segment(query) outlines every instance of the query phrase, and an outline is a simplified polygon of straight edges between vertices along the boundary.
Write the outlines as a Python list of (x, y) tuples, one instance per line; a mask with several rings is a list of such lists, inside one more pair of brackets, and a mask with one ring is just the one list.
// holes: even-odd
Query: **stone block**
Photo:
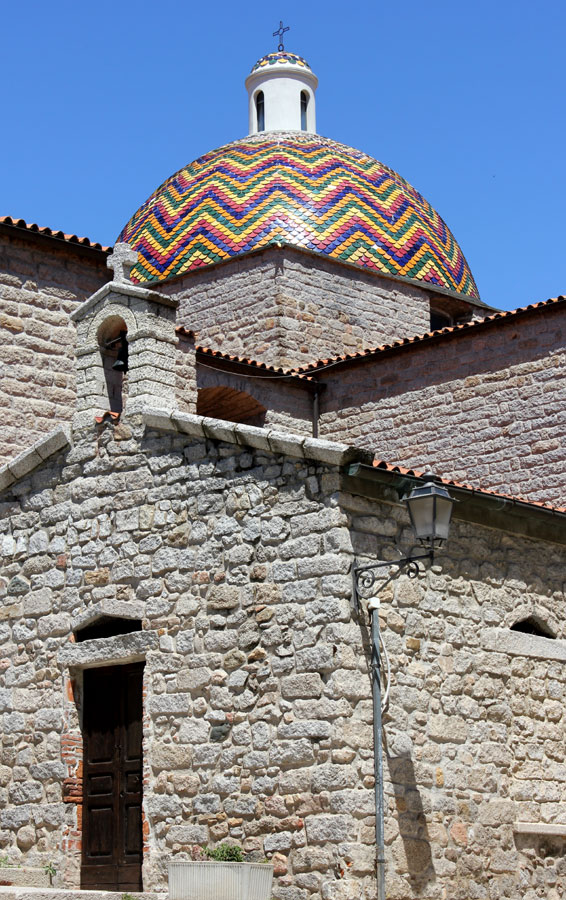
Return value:
[(296, 699), (319, 698), (323, 691), (323, 683), (319, 673), (311, 673), (300, 675), (292, 675), (282, 678), (281, 683), (281, 694), (283, 698), (291, 700)]
[(312, 742), (306, 739), (301, 738), (292, 740), (274, 741), (270, 750), (270, 760), (272, 765), (285, 769), (293, 766), (296, 767), (304, 766), (314, 762), (314, 755)]
[(332, 730), (329, 722), (322, 720), (297, 720), (291, 723), (279, 725), (277, 736), (283, 739), (298, 738), (302, 737), (317, 740), (323, 740), (329, 738)]
[(342, 465), (347, 457), (352, 455), (351, 449), (347, 445), (319, 438), (307, 438), (304, 443), (303, 448), (305, 457), (311, 459), (332, 465)]
[(195, 666), (195, 668), (185, 669), (180, 672), (177, 679), (178, 686), (180, 690), (195, 691), (200, 692), (205, 687), (211, 684), (212, 680), (212, 670), (204, 666)]
[(303, 447), (305, 439), (296, 435), (291, 435), (283, 432), (269, 431), (269, 449), (275, 454), (281, 454), (293, 457), (304, 458)]
[[(49, 874), (45, 872), (43, 868), (36, 868), (27, 866), (13, 867), (8, 866), (1, 869), (0, 880), (4, 884), (23, 889), (17, 891), (17, 896), (25, 895), (25, 888), (29, 888), (44, 896), (49, 889), (51, 884)], [(30, 839), (36, 840), (36, 833), (33, 826), (23, 826), (18, 832), (18, 843), (22, 849), (27, 850)], [(11, 900), (16, 897), (16, 891), (5, 891), (6, 900)]]
[(491, 799), (487, 802), (480, 804), (478, 811), (478, 822), (482, 825), (498, 828), (505, 826), (512, 825), (516, 817), (516, 806), (515, 802), (508, 800)]
[(240, 780), (237, 776), (225, 775), (218, 775), (212, 779), (210, 786), (211, 791), (220, 795), (226, 795), (231, 794), (238, 790), (240, 785)]
[(332, 646), (327, 644), (320, 644), (316, 646), (297, 651), (295, 656), (297, 672), (324, 672), (330, 671), (336, 667), (335, 653)]
[(316, 766), (313, 772), (312, 783), (312, 788), (314, 792), (327, 791), (337, 791), (346, 788), (350, 788), (356, 785), (358, 778), (355, 771), (351, 766), (345, 765), (324, 764)]
[(179, 730), (179, 739), (181, 743), (190, 744), (198, 744), (207, 742), (209, 737), (210, 730), (210, 726), (208, 722), (204, 720), (195, 718), (187, 718), (181, 724)]
[(309, 843), (336, 843), (354, 839), (356, 834), (356, 828), (355, 821), (351, 816), (341, 815), (325, 815), (309, 815), (305, 821), (305, 825), (307, 836)]
[(292, 847), (294, 834), (291, 832), (279, 832), (274, 834), (268, 834), (264, 839), (263, 844), (265, 852), (268, 853), (275, 851), (288, 850)]
[(191, 703), (189, 694), (181, 693), (167, 693), (155, 696), (150, 700), (149, 707), (151, 715), (186, 714), (189, 712)]
[(205, 845), (208, 839), (208, 830), (206, 826), (202, 825), (176, 825), (169, 828), (166, 835), (166, 842), (169, 847), (177, 843), (187, 845)]
[(348, 813), (354, 816), (359, 817), (370, 816), (375, 815), (375, 796), (373, 790), (355, 789), (357, 790), (338, 789), (330, 796), (330, 811), (337, 813)]
[(366, 698), (371, 697), (371, 687), (368, 675), (352, 670), (336, 670), (331, 676), (329, 683), (331, 687), (332, 696), (343, 697), (350, 701), (358, 701)]
[(138, 661), (144, 659), (147, 653), (158, 646), (158, 634), (154, 631), (145, 631), (109, 638), (88, 640), (78, 644), (64, 643), (59, 650), (57, 657), (59, 664), (65, 666), (82, 668), (90, 665), (120, 663), (130, 661)]
[(219, 584), (211, 587), (208, 592), (207, 597), (207, 605), (213, 609), (231, 609), (238, 606), (240, 602), (241, 591), (239, 587), (231, 585), (225, 585)]
[(190, 769), (193, 757), (192, 748), (186, 745), (163, 744), (155, 743), (151, 748), (150, 755), (151, 765), (154, 772)]
[(442, 743), (444, 742), (461, 744), (465, 742), (468, 736), (469, 731), (466, 721), (455, 716), (449, 716), (437, 715), (429, 717), (428, 724), (429, 737), (434, 741)]

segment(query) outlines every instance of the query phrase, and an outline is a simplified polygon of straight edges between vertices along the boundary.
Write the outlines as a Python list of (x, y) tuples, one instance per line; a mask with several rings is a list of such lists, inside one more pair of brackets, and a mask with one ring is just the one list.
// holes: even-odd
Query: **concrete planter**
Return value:
[(273, 874), (273, 867), (269, 864), (223, 862), (209, 861), (203, 862), (183, 861), (170, 861), (169, 866), (169, 900), (270, 900)]

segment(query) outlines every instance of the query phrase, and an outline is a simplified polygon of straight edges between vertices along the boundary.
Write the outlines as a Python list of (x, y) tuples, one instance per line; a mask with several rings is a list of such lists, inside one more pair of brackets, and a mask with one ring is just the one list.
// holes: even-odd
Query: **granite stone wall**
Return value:
[(284, 248), (269, 250), (207, 270), (195, 272), (162, 286), (162, 290), (180, 299), (178, 323), (194, 330), (198, 344), (282, 367), (292, 368), (322, 357), (360, 350), (399, 338), (428, 331), (430, 327), (430, 301), (426, 289), (394, 281)]
[[(375, 896), (372, 720), (368, 621), (351, 608), (352, 555), (372, 560), (395, 557), (392, 545), (410, 547), (405, 510), (392, 497), (378, 501), (347, 492), (333, 447), (223, 423), (202, 426), (196, 418), (149, 416), (75, 433), (73, 447), (60, 452), (0, 494), (0, 671), (1, 677), (0, 850), (12, 860), (41, 865), (53, 860), (61, 883), (77, 886), (80, 861), (82, 781), (81, 688), (84, 668), (144, 659), (144, 887), (163, 889), (170, 855), (189, 854), (192, 846), (229, 840), (242, 844), (247, 853), (275, 863), (275, 900), (369, 900)], [(456, 521), (447, 554), (415, 581), (402, 577), (382, 592), (382, 626), (392, 668), (390, 705), (384, 723), (387, 882), (389, 899), (560, 898), (565, 842), (539, 838), (537, 826), (563, 822), (566, 797), (564, 771), (564, 552), (559, 546)], [(72, 632), (103, 614), (142, 619), (143, 631), (75, 643)], [(509, 626), (530, 613), (549, 623), (559, 641), (514, 633)], [(516, 822), (532, 823), (533, 835), (517, 834)]]
[(73, 416), (75, 399), (75, 329), (69, 319), (70, 312), (109, 279), (109, 272), (94, 252), (89, 257), (55, 239), (11, 237), (1, 234), (0, 243), (0, 464), (12, 458), (60, 422), (69, 421)]
[(423, 470), (432, 465), (436, 474), (478, 487), (562, 506), (566, 505), (566, 480), (563, 463), (566, 453), (566, 382), (563, 375), (566, 363), (566, 305), (557, 303), (521, 317), (496, 320), (493, 324), (383, 354), (366, 363), (321, 373), (320, 380), (328, 386), (322, 397), (320, 435), (374, 449), (379, 459)]

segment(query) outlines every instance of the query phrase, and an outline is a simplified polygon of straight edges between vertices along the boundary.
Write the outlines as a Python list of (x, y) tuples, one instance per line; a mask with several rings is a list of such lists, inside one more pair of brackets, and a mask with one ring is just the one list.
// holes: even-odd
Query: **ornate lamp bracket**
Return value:
[[(361, 599), (369, 599), (375, 595), (373, 590), (377, 582), (380, 590), (404, 572), (411, 578), (416, 578), (420, 572), (419, 561), (428, 560), (431, 564), (434, 559), (434, 550), (430, 549), (426, 553), (404, 557), (397, 560), (359, 566), (356, 560), (352, 569), (354, 608), (359, 613)], [(394, 567), (396, 571), (390, 573), (388, 577), (378, 579), (379, 570)]]

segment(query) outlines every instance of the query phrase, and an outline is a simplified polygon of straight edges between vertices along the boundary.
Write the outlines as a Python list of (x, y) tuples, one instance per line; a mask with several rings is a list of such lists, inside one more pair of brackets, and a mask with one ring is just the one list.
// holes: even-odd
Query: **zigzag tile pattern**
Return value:
[(129, 242), (139, 252), (139, 259), (132, 271), (132, 280), (137, 283), (160, 280), (224, 261), (279, 242), (380, 273), (425, 282), (475, 299), (479, 296), (473, 276), (459, 247), (443, 220), (423, 197), (397, 173), (359, 151), (315, 135), (283, 133), (251, 136), (210, 152), (176, 173), (157, 189), (129, 221), (117, 240)]

